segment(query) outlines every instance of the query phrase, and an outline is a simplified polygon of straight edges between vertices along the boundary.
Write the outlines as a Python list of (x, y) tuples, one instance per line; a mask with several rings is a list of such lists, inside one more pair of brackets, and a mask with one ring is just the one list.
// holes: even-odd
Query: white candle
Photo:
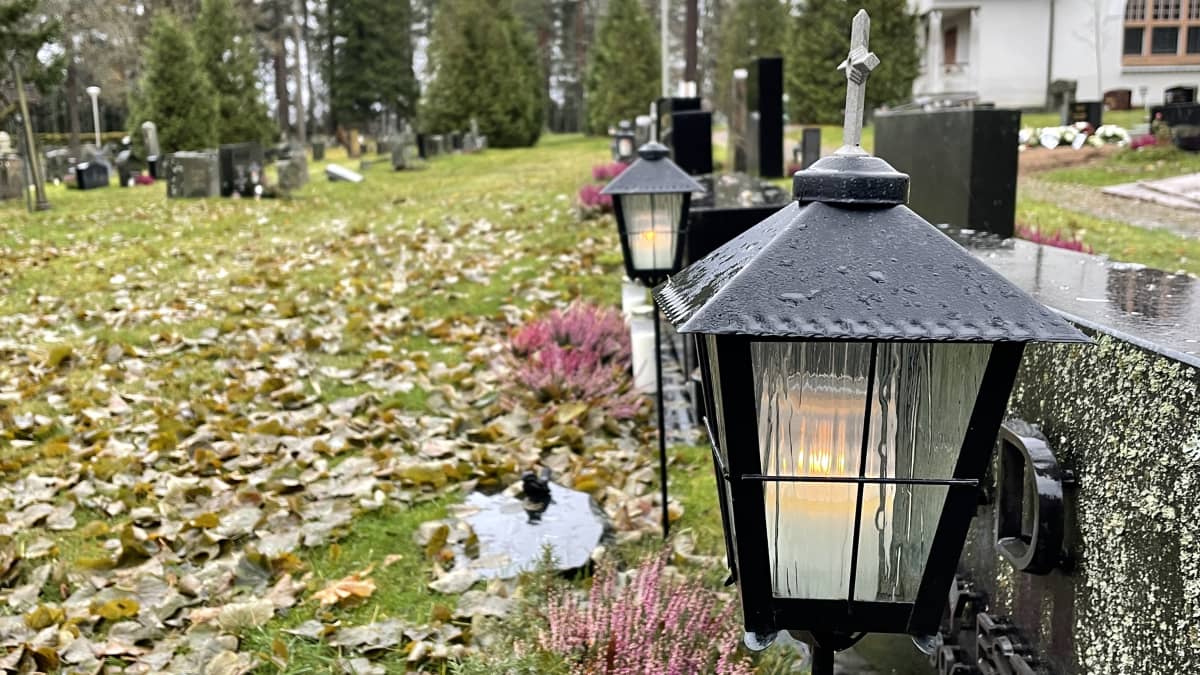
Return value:
[(631, 338), (631, 357), (635, 388), (644, 392), (652, 392), (656, 390), (655, 347), (652, 312), (654, 308), (644, 305), (640, 310), (635, 310), (633, 317), (630, 322)]
[[(778, 596), (823, 599), (844, 599), (848, 598), (859, 487), (854, 483), (767, 482), (764, 487), (773, 589)], [(865, 402), (865, 381), (860, 378), (809, 374), (775, 397), (764, 396), (759, 410), (761, 447), (765, 448), (763, 472), (769, 475), (828, 477), (858, 477)], [(879, 532), (874, 523), (881, 503), (879, 485), (864, 486), (854, 598), (874, 601), (879, 587), (880, 567)], [(893, 496), (888, 493), (885, 506), (889, 507)]]

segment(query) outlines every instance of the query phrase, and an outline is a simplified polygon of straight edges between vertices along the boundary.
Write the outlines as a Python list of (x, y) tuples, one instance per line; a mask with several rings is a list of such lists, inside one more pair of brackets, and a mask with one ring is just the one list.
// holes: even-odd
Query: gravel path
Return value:
[(1054, 183), (1027, 174), (1019, 179), (1019, 194), (1026, 198), (1050, 203), (1070, 211), (1150, 229), (1165, 229), (1183, 237), (1200, 238), (1200, 219), (1194, 211), (1179, 210), (1148, 202), (1121, 198), (1104, 194), (1102, 188)]

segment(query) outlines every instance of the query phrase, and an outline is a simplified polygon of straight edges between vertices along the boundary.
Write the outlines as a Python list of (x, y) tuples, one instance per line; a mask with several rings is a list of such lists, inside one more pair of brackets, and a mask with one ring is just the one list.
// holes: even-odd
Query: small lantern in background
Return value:
[(814, 675), (833, 672), (833, 652), (850, 646), (867, 631), (924, 635), (936, 631), (1025, 344), (1032, 342), (1089, 342), (1086, 336), (983, 264), (907, 207), (908, 177), (860, 149), (864, 87), (878, 59), (867, 50), (868, 16), (861, 10), (854, 20), (851, 52), (841, 68), (847, 71), (848, 87), (843, 148), (793, 177), (796, 201), (656, 288), (655, 300), (679, 332), (696, 335), (729, 562), (743, 602), (747, 646), (765, 649), (780, 629), (808, 633), (814, 643)]
[(627, 164), (633, 162), (636, 158), (636, 145), (635, 132), (631, 123), (627, 120), (621, 120), (618, 125), (617, 131), (614, 137), (614, 143), (613, 148), (615, 160)]
[[(660, 282), (679, 269), (682, 262), (686, 221), (692, 193), (704, 189), (670, 159), (668, 149), (660, 143), (650, 142), (638, 149), (639, 158), (603, 189), (602, 194), (612, 195), (626, 272), (628, 278), (650, 285)], [(661, 336), (658, 310), (654, 309), (654, 359), (656, 371), (656, 400), (659, 448), (663, 537), (669, 533), (668, 503), (668, 483), (666, 469), (666, 433), (664, 415), (661, 351)]]

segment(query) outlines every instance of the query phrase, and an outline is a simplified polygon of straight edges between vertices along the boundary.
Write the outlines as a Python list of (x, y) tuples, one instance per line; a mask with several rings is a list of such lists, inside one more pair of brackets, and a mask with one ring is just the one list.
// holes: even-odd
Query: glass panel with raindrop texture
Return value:
[(684, 195), (680, 193), (664, 194), (631, 194), (619, 195), (627, 229), (626, 235), (634, 270), (668, 270), (673, 267), (677, 233), (680, 226), (680, 216)]
[[(766, 475), (859, 476), (871, 347), (869, 343), (762, 342), (751, 343), (762, 467)], [(879, 343), (866, 464), (861, 473), (867, 477), (943, 479), (951, 478), (990, 350), (989, 345), (914, 343)], [(822, 599), (848, 598), (854, 521), (858, 495), (857, 485), (766, 482), (764, 490), (772, 578), (776, 596)], [(867, 484), (863, 491), (863, 526), (860, 532), (859, 568), (854, 593), (856, 600), (912, 601), (947, 491), (939, 485), (880, 489), (880, 484)]]
[[(990, 353), (991, 345), (952, 343), (880, 343), (878, 351), (866, 469), (866, 477), (938, 479), (952, 478)], [(855, 593), (856, 599), (905, 602), (915, 599), (932, 540), (944, 506), (947, 491), (946, 487), (901, 485), (882, 491), (879, 485), (868, 485), (864, 491), (863, 540), (868, 539), (875, 543), (861, 550)]]

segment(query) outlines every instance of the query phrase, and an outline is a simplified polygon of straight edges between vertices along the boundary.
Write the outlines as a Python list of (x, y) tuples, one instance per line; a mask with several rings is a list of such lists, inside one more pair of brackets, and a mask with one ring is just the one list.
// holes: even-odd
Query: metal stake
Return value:
[(658, 433), (660, 479), (661, 491), (661, 512), (663, 536), (664, 540), (669, 536), (668, 484), (666, 442), (662, 365), (662, 355), (659, 313), (656, 301), (654, 307), (654, 328), (656, 383), (656, 402)]
[(830, 649), (826, 649), (814, 644), (811, 657), (812, 661), (811, 675), (834, 675), (834, 658), (835, 652)]
[(17, 60), (14, 55), (11, 62), (11, 67), (14, 77), (17, 93), (20, 112), (24, 126), (25, 141), (28, 155), (26, 159), (29, 165), (35, 188), (36, 200), (34, 210), (39, 211), (48, 210), (50, 205), (46, 197), (44, 183), (41, 171), (41, 162), (38, 156), (36, 139), (33, 135), (33, 130), (29, 115), (28, 106), (24, 90), (24, 86)]

